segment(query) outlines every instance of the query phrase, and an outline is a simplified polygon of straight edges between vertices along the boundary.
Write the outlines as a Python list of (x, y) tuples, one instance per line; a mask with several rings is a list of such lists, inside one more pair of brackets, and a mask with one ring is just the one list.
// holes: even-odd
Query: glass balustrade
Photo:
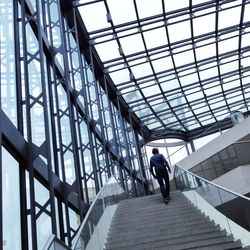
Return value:
[(174, 178), (177, 189), (182, 191), (187, 198), (197, 207), (208, 216), (218, 224), (219, 224), (221, 228), (226, 230), (228, 234), (232, 234), (236, 239), (240, 239), (244, 245), (250, 245), (250, 198), (240, 195), (217, 185), (192, 173), (176, 165), (175, 167)]
[(125, 192), (117, 182), (114, 177), (111, 177), (107, 183), (103, 187), (98, 194), (92, 204), (82, 224), (79, 229), (72, 247), (72, 249), (76, 250), (85, 249), (94, 250), (98, 250), (103, 249), (108, 231), (112, 218), (115, 212), (117, 206), (120, 201), (129, 198), (128, 194)]

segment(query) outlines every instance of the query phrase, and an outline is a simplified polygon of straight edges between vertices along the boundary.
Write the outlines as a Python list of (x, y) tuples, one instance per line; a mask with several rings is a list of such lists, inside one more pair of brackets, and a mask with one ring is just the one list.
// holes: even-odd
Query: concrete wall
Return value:
[(245, 166), (240, 166), (213, 180), (212, 182), (231, 190), (242, 195), (244, 195), (250, 192), (250, 165), (243, 165)]
[(246, 139), (250, 132), (250, 117), (249, 117), (222, 134), (205, 145), (189, 156), (178, 162), (177, 164), (183, 168), (188, 170), (206, 159), (207, 159), (223, 149), (227, 147), (235, 142), (240, 140), (245, 137)]

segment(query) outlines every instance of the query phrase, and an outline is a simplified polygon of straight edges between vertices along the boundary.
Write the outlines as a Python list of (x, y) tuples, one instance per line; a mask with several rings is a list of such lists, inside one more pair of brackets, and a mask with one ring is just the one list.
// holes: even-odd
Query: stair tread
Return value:
[(110, 250), (134, 249), (138, 250), (168, 249), (174, 250), (181, 249), (237, 249), (242, 247), (240, 241), (234, 241), (232, 237), (227, 235), (225, 231), (220, 230), (219, 226), (212, 221), (199, 210), (193, 206), (181, 192), (173, 192), (171, 201), (167, 205), (163, 203), (162, 198), (160, 194), (121, 201), (118, 206), (112, 221), (108, 235), (105, 249)]

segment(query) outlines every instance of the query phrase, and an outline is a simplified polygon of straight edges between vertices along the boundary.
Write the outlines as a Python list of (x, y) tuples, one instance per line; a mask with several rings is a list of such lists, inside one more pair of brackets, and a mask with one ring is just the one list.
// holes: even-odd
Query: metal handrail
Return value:
[(113, 176), (111, 176), (103, 186), (97, 194), (91, 205), (88, 210), (85, 217), (84, 218), (84, 219), (81, 224), (75, 237), (73, 241), (72, 248), (73, 249), (75, 249), (76, 246), (81, 234), (83, 228), (88, 218), (90, 213), (91, 213), (92, 209), (100, 195), (111, 179), (115, 177)]
[[(179, 168), (185, 172), (186, 172), (191, 175), (210, 184), (211, 185), (223, 190), (232, 194), (236, 196), (240, 197), (249, 201), (250, 201), (250, 198), (249, 198), (245, 196), (228, 189), (217, 184), (203, 178), (185, 169), (181, 167), (177, 164), (174, 165)], [(175, 175), (176, 171), (174, 171), (174, 178), (176, 177)]]

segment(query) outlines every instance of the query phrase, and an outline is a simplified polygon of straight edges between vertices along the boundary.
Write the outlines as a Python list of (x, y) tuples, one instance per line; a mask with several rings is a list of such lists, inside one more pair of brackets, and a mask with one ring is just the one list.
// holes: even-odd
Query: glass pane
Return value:
[(2, 213), (3, 221), (3, 250), (17, 250), (21, 249), (21, 233), (20, 210), (20, 196), (19, 169), (19, 165), (17, 161), (9, 154), (7, 150), (2, 147), (2, 203), (3, 209)]
[(13, 7), (13, 1), (10, 0), (0, 1), (0, 51), (1, 75), (0, 73), (1, 93), (1, 106), (3, 110), (8, 116), (11, 120), (16, 127), (17, 125), (17, 115), (16, 92), (16, 83), (15, 60), (14, 33), (14, 23), (13, 16), (14, 18)]

